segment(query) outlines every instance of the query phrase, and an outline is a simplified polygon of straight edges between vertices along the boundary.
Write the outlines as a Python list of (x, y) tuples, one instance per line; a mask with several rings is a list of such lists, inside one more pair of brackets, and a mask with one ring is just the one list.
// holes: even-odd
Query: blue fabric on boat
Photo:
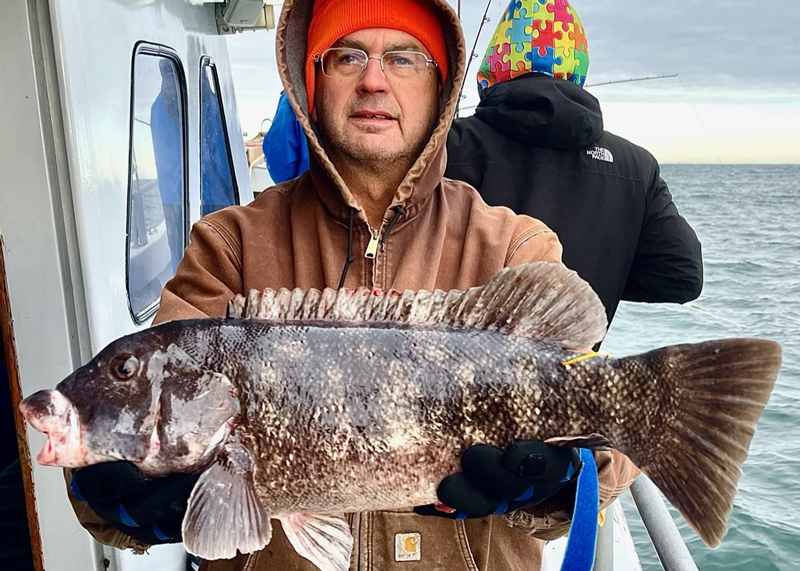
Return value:
[(575, 504), (568, 540), (561, 571), (591, 571), (594, 563), (597, 537), (599, 503), (599, 488), (596, 463), (592, 451), (587, 449), (580, 449), (580, 455), (583, 465), (578, 477)]
[(271, 125), (263, 140), (262, 145), (268, 171), (273, 181), (278, 184), (299, 176), (309, 168), (309, 156), (306, 138), (290, 104), (284, 92), (281, 92), (278, 106)]

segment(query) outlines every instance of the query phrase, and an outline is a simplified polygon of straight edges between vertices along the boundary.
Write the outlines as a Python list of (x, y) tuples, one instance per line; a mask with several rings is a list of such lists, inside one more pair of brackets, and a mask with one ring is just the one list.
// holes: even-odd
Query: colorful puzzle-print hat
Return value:
[(539, 72), (583, 86), (589, 66), (588, 45), (582, 23), (577, 13), (566, 0), (512, 0), (503, 14), (484, 57), (477, 76), (479, 93), (495, 84), (532, 72)]

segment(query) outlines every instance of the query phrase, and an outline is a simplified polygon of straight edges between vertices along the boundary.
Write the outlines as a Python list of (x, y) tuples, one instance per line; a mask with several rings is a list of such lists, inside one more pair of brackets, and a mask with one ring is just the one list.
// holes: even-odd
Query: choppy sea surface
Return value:
[[(783, 363), (775, 390), (759, 422), (739, 486), (728, 531), (719, 548), (710, 550), (672, 509), (676, 522), (700, 570), (753, 571), (787, 571), (800, 569), (800, 165), (663, 165), (662, 174), (682, 215), (691, 223), (703, 245), (705, 284), (700, 299), (683, 306), (622, 303), (602, 348), (615, 356), (633, 354), (664, 345), (699, 341), (722, 337), (760, 337), (774, 339), (783, 345)], [(630, 499), (626, 493), (623, 504), (644, 571), (662, 569)]]

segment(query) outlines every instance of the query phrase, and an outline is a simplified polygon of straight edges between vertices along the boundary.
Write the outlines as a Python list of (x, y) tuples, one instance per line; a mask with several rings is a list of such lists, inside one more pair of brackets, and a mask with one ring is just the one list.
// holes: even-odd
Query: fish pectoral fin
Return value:
[(298, 554), (312, 562), (322, 571), (348, 571), (350, 564), (350, 560), (354, 542), (350, 527), (343, 515), (297, 513), (284, 516), (278, 518), (288, 539)]
[(249, 553), (263, 549), (270, 541), (272, 532), (270, 520), (256, 496), (253, 477), (254, 463), (248, 450), (237, 442), (225, 444), (212, 465), (201, 475), (190, 496), (182, 527), (183, 540), (188, 552), (207, 560), (233, 558), (238, 552)]

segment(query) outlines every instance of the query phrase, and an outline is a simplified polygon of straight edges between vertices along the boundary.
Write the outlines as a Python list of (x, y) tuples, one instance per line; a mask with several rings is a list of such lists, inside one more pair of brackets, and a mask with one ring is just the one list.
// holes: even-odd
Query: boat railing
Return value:
[[(629, 488), (632, 498), (664, 571), (698, 571), (698, 568), (683, 539), (658, 489), (652, 481), (644, 475), (640, 475)], [(614, 525), (604, 525), (599, 528), (595, 561), (593, 571), (614, 571)], [(614, 515), (614, 510), (619, 502), (615, 502), (607, 509), (606, 522), (612, 522)]]

